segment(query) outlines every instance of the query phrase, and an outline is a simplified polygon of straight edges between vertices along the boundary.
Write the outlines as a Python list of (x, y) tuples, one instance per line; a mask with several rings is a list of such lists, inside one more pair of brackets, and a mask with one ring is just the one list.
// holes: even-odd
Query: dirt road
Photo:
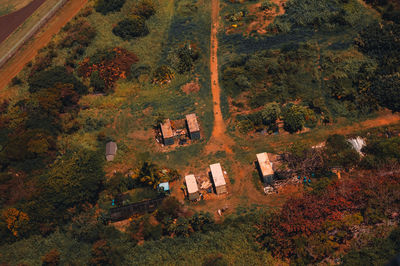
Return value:
[(89, 0), (70, 0), (65, 4), (63, 8), (59, 10), (39, 32), (32, 39), (22, 46), (20, 50), (16, 53), (14, 57), (7, 62), (0, 70), (0, 90), (7, 86), (7, 85), (11, 80), (14, 77), (21, 71), (26, 64), (34, 58), (39, 50), (49, 43), (53, 35), (58, 33), (62, 27), (76, 15), (87, 2)]
[(212, 153), (220, 150), (224, 150), (229, 153), (232, 153), (230, 147), (233, 143), (231, 139), (226, 134), (226, 127), (223, 118), (220, 105), (220, 98), (221, 96), (219, 83), (218, 62), (218, 41), (217, 36), (219, 24), (219, 0), (212, 0), (212, 23), (211, 27), (210, 60), (211, 84), (212, 95), (213, 101), (214, 125), (211, 138), (206, 147), (205, 150), (206, 153)]

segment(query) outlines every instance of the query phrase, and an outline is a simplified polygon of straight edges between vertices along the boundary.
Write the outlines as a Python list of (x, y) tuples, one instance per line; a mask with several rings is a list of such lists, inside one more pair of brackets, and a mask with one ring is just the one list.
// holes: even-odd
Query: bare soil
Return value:
[(266, 34), (267, 32), (266, 28), (269, 25), (274, 21), (275, 17), (279, 16), (284, 14), (285, 12), (284, 6), (287, 1), (288, 0), (271, 0), (270, 2), (275, 4), (279, 6), (279, 12), (276, 12), (276, 10), (274, 6), (271, 10), (260, 10), (261, 4), (262, 3), (258, 3), (253, 5), (249, 8), (250, 15), (255, 15), (256, 19), (256, 20), (250, 23), (247, 28), (247, 33), (249, 34), (253, 31), (257, 31), (258, 34)]
[(41, 30), (41, 31), (37, 33), (33, 39), (28, 42), (16, 53), (14, 57), (5, 64), (0, 70), (0, 91), (7, 86), (10, 81), (14, 77), (22, 70), (25, 65), (35, 57), (38, 51), (49, 43), (53, 35), (57, 34), (64, 25), (68, 22), (84, 7), (88, 0), (70, 0), (57, 12)]

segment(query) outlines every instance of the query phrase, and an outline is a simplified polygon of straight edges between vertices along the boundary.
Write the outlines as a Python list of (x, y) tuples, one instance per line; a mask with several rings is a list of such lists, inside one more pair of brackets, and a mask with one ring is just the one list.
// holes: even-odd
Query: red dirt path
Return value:
[(8, 36), (13, 32), (29, 17), (47, 0), (34, 0), (26, 6), (17, 11), (14, 12), (0, 17), (0, 43), (7, 39)]
[(0, 91), (5, 87), (6, 87), (13, 77), (15, 77), (23, 68), (26, 64), (34, 58), (39, 50), (49, 43), (53, 35), (58, 33), (63, 26), (68, 22), (84, 7), (88, 0), (70, 0), (60, 9), (38, 33), (19, 50), (12, 59), (9, 60), (0, 70)]

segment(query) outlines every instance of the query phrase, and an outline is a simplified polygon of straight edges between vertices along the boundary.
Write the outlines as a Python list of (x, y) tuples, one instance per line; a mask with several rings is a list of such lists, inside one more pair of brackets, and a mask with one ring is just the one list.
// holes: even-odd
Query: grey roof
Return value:
[(114, 142), (108, 142), (106, 145), (106, 155), (116, 155), (117, 149), (117, 144)]

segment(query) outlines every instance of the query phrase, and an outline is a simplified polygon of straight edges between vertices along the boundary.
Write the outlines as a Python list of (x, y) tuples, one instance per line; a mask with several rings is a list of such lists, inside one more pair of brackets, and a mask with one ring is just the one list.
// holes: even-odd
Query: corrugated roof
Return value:
[(190, 194), (198, 192), (198, 187), (196, 179), (194, 175), (187, 175), (186, 177), (185, 175), (185, 180), (188, 192)]
[(115, 155), (117, 151), (117, 144), (114, 142), (108, 142), (106, 145), (106, 155)]
[(266, 152), (262, 153), (256, 154), (258, 162), (263, 176), (273, 175), (274, 173), (274, 172), (271, 165), (270, 161)]
[(210, 165), (210, 168), (211, 172), (215, 187), (217, 187), (221, 186), (226, 185), (225, 179), (224, 177), (220, 163), (218, 163)]
[(186, 119), (188, 124), (189, 131), (192, 132), (196, 132), (200, 130), (196, 115), (196, 114), (192, 113), (194, 114), (190, 114), (186, 115)]
[(163, 124), (161, 124), (161, 129), (163, 137), (164, 138), (169, 138), (173, 137), (173, 133), (170, 120), (168, 119), (167, 118)]

